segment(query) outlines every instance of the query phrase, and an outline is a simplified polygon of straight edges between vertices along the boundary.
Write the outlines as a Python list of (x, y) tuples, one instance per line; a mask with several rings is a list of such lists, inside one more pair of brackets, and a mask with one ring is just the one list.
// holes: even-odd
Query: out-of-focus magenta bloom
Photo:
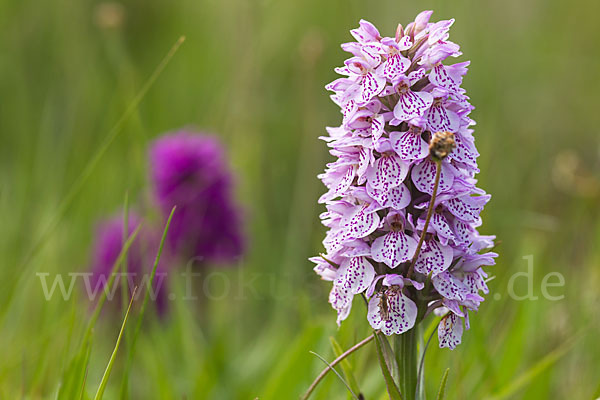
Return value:
[(184, 131), (180, 131), (160, 137), (152, 145), (150, 151), (151, 172), (156, 200), (164, 216), (168, 216), (173, 206), (177, 207), (168, 232), (168, 242), (172, 252), (181, 258), (221, 263), (233, 262), (242, 255), (244, 248), (240, 211), (233, 200), (232, 185), (232, 178), (222, 146), (216, 138)]
[[(120, 265), (116, 267), (113, 285), (106, 289), (106, 285), (110, 280), (114, 264), (117, 260), (122, 249), (124, 228), (122, 215), (99, 223), (96, 233), (92, 264), (92, 276), (90, 280), (90, 285), (87, 289), (92, 300), (97, 300), (103, 290), (107, 290), (107, 300), (121, 304), (120, 296), (121, 292), (120, 286), (122, 277)], [(126, 274), (130, 295), (135, 287), (139, 287), (135, 299), (142, 299), (151, 278), (152, 270), (159, 245), (158, 235), (151, 231), (142, 227), (127, 252), (127, 269)], [(155, 301), (159, 314), (164, 314), (167, 309), (167, 273), (164, 267), (164, 261), (158, 265), (150, 299)], [(136, 214), (129, 214), (128, 236), (132, 234), (142, 221)]]

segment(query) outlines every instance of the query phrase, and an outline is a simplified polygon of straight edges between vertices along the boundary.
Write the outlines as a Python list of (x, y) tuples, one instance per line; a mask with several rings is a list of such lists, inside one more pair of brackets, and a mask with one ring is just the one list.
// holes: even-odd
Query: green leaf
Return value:
[(445, 396), (446, 386), (449, 372), (450, 368), (447, 368), (444, 373), (440, 386), (436, 400), (443, 400)]
[(386, 361), (386, 357), (384, 351), (384, 345), (382, 344), (384, 339), (376, 330), (375, 332), (375, 339), (377, 350), (380, 367), (382, 371), (386, 385), (390, 400), (402, 400), (402, 397), (394, 380), (391, 374)]
[[(350, 363), (347, 359), (343, 359), (340, 363), (344, 376), (350, 387), (354, 393), (361, 393), (358, 383), (353, 373)], [(341, 356), (344, 352), (342, 348), (332, 335), (330, 340), (334, 353), (337, 357)]]
[(107, 296), (110, 287), (114, 284), (115, 274), (114, 274), (121, 264), (134, 240), (139, 232), (141, 225), (139, 225), (126, 241), (120, 253), (112, 267), (110, 277), (93, 311), (92, 316), (88, 322), (81, 344), (75, 356), (70, 363), (63, 376), (63, 384), (60, 389), (57, 397), (61, 399), (69, 399), (78, 398), (81, 394), (81, 392), (85, 386), (85, 382), (89, 357), (91, 352), (92, 332)]
[(428, 338), (423, 347), (418, 368), (417, 377), (417, 391), (420, 396), (424, 398), (424, 381), (423, 377), (424, 373), (426, 353), (432, 339), (437, 330), (437, 326), (439, 325), (440, 321), (439, 319), (435, 319), (431, 321), (431, 322), (426, 331), (425, 337)]
[(109, 377), (113, 367), (123, 334), (135, 296), (136, 288), (134, 288), (121, 328), (114, 348), (104, 373), (98, 389), (95, 396), (94, 400), (101, 400), (103, 396)]
[(173, 207), (165, 225), (162, 236), (153, 267), (150, 279), (143, 301), (138, 318), (135, 330), (132, 337), (130, 339), (126, 363), (124, 368), (121, 389), (121, 397), (127, 397), (129, 373), (133, 360), (136, 342), (140, 332), (148, 300), (150, 296), (150, 291), (153, 290), (153, 284), (157, 269), (162, 253), (172, 218), (177, 207)]
[(384, 335), (380, 335), (382, 349), (385, 361), (392, 377), (397, 377), (399, 372), (398, 364), (395, 355), (391, 346), (386, 336)]
[(85, 385), (86, 376), (88, 364), (91, 352), (91, 337), (88, 337), (81, 346), (79, 350), (68, 366), (63, 375), (63, 381), (58, 391), (56, 398), (59, 399), (71, 399), (78, 398)]

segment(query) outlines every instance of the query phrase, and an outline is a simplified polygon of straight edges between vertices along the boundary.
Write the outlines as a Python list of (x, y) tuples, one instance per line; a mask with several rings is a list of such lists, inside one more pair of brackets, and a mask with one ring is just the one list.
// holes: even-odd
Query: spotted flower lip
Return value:
[(328, 231), (323, 242), (326, 253), (311, 260), (322, 279), (332, 283), (329, 301), (338, 314), (338, 325), (349, 315), (354, 295), (365, 295), (368, 300), (368, 321), (372, 327), (388, 335), (405, 333), (419, 323), (417, 316), (425, 315), (433, 308), (445, 313), (438, 330), (439, 346), (454, 349), (460, 342), (463, 331), (469, 327), (469, 311), (477, 311), (488, 290), (483, 267), (494, 265), (496, 254), (488, 250), (493, 246), (494, 236), (479, 235), (478, 228), (484, 223), (479, 215), (491, 197), (476, 186), (475, 176), (479, 171), (472, 127), (475, 123), (469, 116), (473, 108), (462, 85), (469, 66), (468, 60), (452, 63), (451, 59), (462, 55), (459, 45), (450, 41), (450, 31), (455, 19), (431, 22), (432, 11), (423, 11), (404, 28), (400, 24), (394, 35), (382, 35), (373, 24), (364, 20), (351, 33), (356, 41), (342, 44), (342, 49), (351, 55), (337, 71), (343, 76), (326, 86), (342, 114), (341, 126), (327, 128), (328, 136), (323, 137), (335, 159), (319, 177), (328, 190), (319, 200), (328, 209), (320, 217)]

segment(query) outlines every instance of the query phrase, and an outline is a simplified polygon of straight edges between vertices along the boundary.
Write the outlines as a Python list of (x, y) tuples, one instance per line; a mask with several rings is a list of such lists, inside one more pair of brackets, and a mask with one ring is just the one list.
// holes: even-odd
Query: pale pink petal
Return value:
[(356, 172), (356, 166), (353, 165), (348, 168), (346, 172), (341, 178), (338, 182), (333, 191), (336, 195), (340, 195), (344, 193), (351, 185), (354, 179)]
[(490, 197), (489, 195), (485, 196), (463, 196), (446, 201), (444, 204), (453, 215), (465, 222), (477, 222), (480, 218), (480, 214)]
[(351, 294), (358, 294), (366, 290), (371, 284), (375, 276), (375, 272), (373, 266), (369, 263), (365, 257), (352, 257), (343, 262), (338, 270), (334, 284), (348, 290)]
[(403, 184), (399, 186), (391, 189), (388, 193), (388, 200), (387, 205), (395, 210), (401, 210), (405, 208), (410, 204), (411, 198), (409, 189)]
[(375, 162), (373, 166), (368, 169), (367, 174), (367, 178), (369, 183), (373, 188), (388, 191), (392, 188), (400, 185), (404, 180), (408, 174), (409, 166), (396, 155), (384, 155)]
[(434, 212), (432, 216), (430, 221), (430, 225), (437, 233), (440, 238), (442, 243), (447, 243), (447, 240), (453, 240), (455, 237), (445, 217), (439, 213)]
[[(419, 164), (414, 166), (412, 173), (412, 180), (418, 190), (424, 193), (431, 194), (433, 193), (436, 171), (436, 163), (429, 159), (427, 159)], [(446, 163), (442, 161), (442, 167), (438, 189), (438, 193), (442, 193), (451, 189), (454, 178), (453, 168)]]
[(463, 279), (463, 283), (470, 289), (471, 293), (477, 294), (479, 290), (486, 294), (489, 293), (489, 289), (484, 279), (477, 270), (473, 272), (469, 272), (465, 273), (465, 275)]
[(384, 133), (385, 119), (383, 115), (375, 115), (372, 119), (371, 129), (372, 131), (373, 139), (376, 141), (380, 139)]
[(380, 216), (375, 212), (367, 212), (368, 205), (364, 205), (355, 212), (352, 216), (345, 224), (349, 237), (356, 239), (359, 239), (369, 235), (376, 230), (380, 222)]
[(422, 139), (421, 135), (411, 132), (412, 131), (400, 132), (395, 131), (390, 133), (390, 141), (392, 147), (402, 160), (407, 161), (419, 160), (425, 158), (429, 153), (428, 145), (426, 141)]
[(472, 230), (469, 225), (463, 222), (456, 218), (453, 223), (453, 231), (455, 236), (454, 241), (457, 245), (467, 245), (470, 243), (472, 235)]
[(441, 295), (445, 298), (452, 300), (464, 301), (466, 297), (470, 292), (460, 279), (456, 277), (452, 274), (447, 271), (445, 271), (433, 277), (432, 280), (433, 285), (440, 295)]
[(369, 301), (367, 319), (373, 329), (381, 329), (384, 324), (384, 319), (382, 318), (382, 314), (380, 306), (381, 301), (385, 301), (381, 299), (381, 293), (379, 293), (372, 297)]
[(393, 54), (385, 61), (383, 71), (383, 76), (392, 81), (398, 76), (402, 74), (409, 68), (411, 63), (409, 59), (404, 57), (399, 54)]
[(367, 191), (368, 195), (383, 207), (390, 207), (396, 210), (401, 210), (407, 207), (410, 202), (411, 198), (409, 189), (402, 183), (400, 186), (393, 188), (388, 191), (373, 188), (369, 185), (367, 185)]
[(416, 70), (408, 74), (409, 85), (411, 86), (418, 82), (420, 80), (425, 77), (426, 73), (425, 69), (423, 68), (419, 68), (421, 69)]
[(400, 120), (405, 121), (422, 116), (432, 104), (433, 98), (431, 94), (426, 92), (413, 92), (409, 90), (400, 95), (398, 102), (394, 108), (394, 117)]
[(377, 29), (374, 25), (369, 22), (365, 20), (361, 20), (359, 28), (354, 29), (350, 31), (352, 35), (358, 42), (363, 43), (368, 43), (374, 41), (380, 40), (380, 35)]
[(448, 71), (444, 65), (440, 64), (432, 69), (429, 75), (429, 79), (431, 83), (439, 87), (447, 89), (455, 93), (458, 89), (460, 84), (460, 78), (453, 77)]
[(441, 106), (434, 106), (430, 108), (427, 114), (427, 129), (433, 132), (440, 132), (444, 131), (455, 132), (459, 129), (460, 125), (460, 119), (458, 115), (453, 111), (447, 109), (440, 105)]
[[(386, 290), (385, 295), (379, 294), (371, 298), (369, 302), (368, 313), (367, 318), (371, 326), (375, 329), (380, 329), (385, 335), (400, 334), (406, 332), (414, 326), (418, 311), (416, 304), (411, 300), (399, 291), (393, 290)], [(387, 312), (381, 311), (381, 303), (386, 301), (387, 307)]]
[(384, 236), (377, 238), (373, 243), (371, 248), (373, 260), (384, 263), (391, 268), (396, 268), (399, 264), (410, 260), (414, 254), (417, 244), (416, 240), (400, 231), (391, 231)]
[(414, 267), (416, 271), (426, 275), (432, 274), (434, 276), (448, 269), (452, 263), (453, 257), (453, 251), (452, 247), (443, 245), (439, 243), (435, 240), (431, 239), (432, 240), (425, 240), (422, 245), (420, 252)]
[(360, 86), (361, 86), (361, 99), (362, 103), (368, 103), (372, 98), (380, 93), (384, 89), (386, 82), (385, 78), (377, 74), (370, 72), (363, 76)]
[(438, 327), (438, 332), (439, 344), (440, 348), (444, 348), (455, 349), (461, 342), (463, 331), (463, 325), (460, 319), (457, 315), (451, 313), (443, 318)]
[(399, 42), (398, 43), (398, 49), (402, 51), (407, 50), (411, 48), (413, 44), (409, 36), (403, 36)]
[(474, 168), (477, 168), (477, 162), (476, 160), (479, 155), (475, 147), (474, 143), (467, 139), (464, 139), (460, 133), (456, 133), (455, 138), (456, 148), (450, 153), (449, 158), (457, 161), (462, 162)]
[(375, 45), (371, 45), (363, 46), (362, 50), (362, 54), (365, 58), (371, 67), (374, 68), (378, 66), (381, 62), (381, 57), (379, 53), (380, 49), (379, 46)]
[(448, 36), (448, 31), (450, 27), (451, 27), (455, 20), (452, 19), (440, 21), (432, 25), (430, 29), (430, 33), (428, 39), (428, 45), (432, 45), (439, 41), (443, 41), (447, 40)]
[(461, 309), (459, 303), (455, 300), (443, 299), (443, 300), (442, 304), (447, 308), (453, 313), (460, 317), (464, 317), (465, 315)]
[(342, 321), (346, 319), (349, 314), (351, 309), (353, 296), (348, 290), (335, 285), (333, 285), (332, 289), (329, 296), (329, 302), (334, 310), (336, 310), (338, 314), (337, 321), (338, 327)]
[(365, 182), (366, 178), (366, 173), (368, 168), (372, 163), (374, 158), (372, 152), (372, 150), (365, 147), (361, 147), (359, 154), (359, 162), (356, 174), (358, 177), (358, 184), (361, 185)]

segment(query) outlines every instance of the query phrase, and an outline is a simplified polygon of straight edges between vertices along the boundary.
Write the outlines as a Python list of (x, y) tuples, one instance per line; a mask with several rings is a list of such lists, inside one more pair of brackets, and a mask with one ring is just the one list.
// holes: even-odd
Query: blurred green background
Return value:
[[(353, 314), (338, 330), (327, 300), (329, 284), (319, 281), (306, 258), (320, 251), (324, 233), (317, 216), (324, 209), (315, 202), (324, 189), (316, 177), (329, 158), (325, 144), (317, 139), (327, 126), (338, 125), (341, 117), (323, 87), (337, 77), (332, 69), (346, 58), (338, 44), (352, 40), (349, 31), (364, 17), (390, 37), (398, 23), (408, 24), (421, 9), (435, 9), (433, 20), (457, 18), (450, 35), (472, 64), (464, 85), (475, 106), (476, 141), (480, 154), (480, 186), (494, 195), (484, 214), (482, 232), (499, 236), (498, 265), (489, 269), (491, 293), (455, 351), (439, 350), (435, 338), (426, 358), (427, 393), (433, 398), (444, 370), (449, 366), (448, 399), (590, 399), (600, 396), (599, 300), (600, 270), (600, 141), (600, 103), (599, 2), (546, 0), (488, 2), (480, 1), (253, 1), (231, 0), (187, 1), (131, 0), (120, 3), (79, 0), (1, 0), (0, 5), (0, 166), (0, 399), (53, 398), (78, 347), (90, 310), (78, 286), (76, 299), (45, 301), (36, 272), (61, 273), (86, 271), (95, 222), (120, 210), (126, 191), (132, 203), (148, 205), (147, 145), (159, 133), (190, 125), (219, 135), (227, 146), (237, 178), (237, 196), (245, 209), (250, 248), (239, 268), (224, 269), (211, 280), (212, 301), (207, 304), (178, 300), (171, 302), (171, 314), (164, 322), (148, 313), (137, 348), (130, 381), (130, 398), (245, 399), (297, 399), (324, 366), (310, 351), (334, 359), (328, 336), (333, 336), (345, 349), (370, 334), (363, 305), (355, 299)], [(76, 181), (157, 65), (181, 34), (187, 39), (140, 103), (33, 257), (24, 263)], [(102, 316), (95, 329), (85, 396), (94, 394), (121, 325), (119, 319)], [(366, 399), (384, 398), (384, 387), (372, 344), (350, 358)], [(539, 300), (515, 300), (507, 295), (511, 275), (526, 270), (528, 255), (533, 255), (533, 293)], [(314, 399), (347, 399), (343, 384), (331, 373), (316, 392)], [(540, 286), (549, 272), (560, 272), (566, 285), (548, 289), (563, 300), (545, 299)], [(105, 398), (118, 398), (123, 356), (117, 358)], [(518, 278), (515, 293), (526, 294), (527, 280)], [(181, 290), (182, 280), (172, 279), (173, 291)]]

